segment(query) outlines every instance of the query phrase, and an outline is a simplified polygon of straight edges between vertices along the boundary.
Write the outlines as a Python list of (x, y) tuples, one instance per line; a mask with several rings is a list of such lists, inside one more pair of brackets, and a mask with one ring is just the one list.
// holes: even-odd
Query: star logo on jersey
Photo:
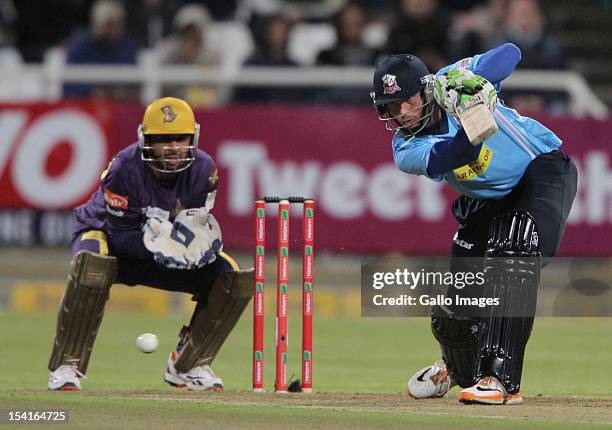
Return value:
[(387, 74), (386, 74), (382, 77), (383, 85), (383, 93), (391, 95), (399, 91), (401, 91), (401, 87), (398, 84), (396, 80), (397, 79), (395, 75)]
[(165, 114), (163, 122), (166, 123), (170, 123), (174, 121), (177, 117), (177, 114), (173, 112), (172, 108), (169, 106), (164, 106), (160, 109)]
[(170, 214), (170, 220), (173, 221), (178, 215), (181, 211), (185, 209), (180, 200), (180, 199), (177, 198), (175, 203), (175, 207), (173, 209)]
[(219, 180), (218, 170), (215, 167), (215, 169), (211, 174), (208, 179), (209, 186), (212, 188), (214, 188), (216, 187)]

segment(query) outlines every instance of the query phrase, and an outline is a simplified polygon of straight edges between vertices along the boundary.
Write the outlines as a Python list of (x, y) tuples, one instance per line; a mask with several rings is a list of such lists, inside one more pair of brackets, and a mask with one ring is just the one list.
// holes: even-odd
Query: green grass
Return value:
[[(428, 320), (419, 318), (347, 318), (343, 319), (315, 319), (314, 362), (313, 380), (317, 390), (328, 392), (403, 392), (408, 379), (414, 372), (439, 356), (438, 346), (430, 333)], [(537, 320), (528, 348), (522, 387), (526, 394), (612, 396), (612, 384), (602, 383), (602, 376), (612, 374), (612, 319), (571, 319), (550, 318)], [(185, 322), (185, 318), (161, 318), (114, 313), (106, 315), (95, 346), (84, 385), (89, 388), (155, 389), (164, 387), (162, 376), (167, 354), (174, 348), (179, 328)], [(46, 367), (55, 328), (55, 315), (23, 315), (0, 313), (0, 339), (2, 362), (0, 388), (26, 388), (45, 387), (48, 375)], [(251, 320), (247, 317), (240, 322), (214, 363), (214, 369), (231, 389), (248, 390), (251, 382)], [(289, 374), (300, 375), (300, 318), (291, 318), (289, 335)], [(266, 323), (266, 386), (272, 386), (274, 377), (273, 321), (269, 319)], [(156, 332), (160, 339), (160, 349), (152, 354), (142, 354), (135, 347), (135, 338), (144, 331)]]
[[(411, 414), (393, 410), (385, 412), (280, 406), (259, 406), (251, 404), (200, 403), (190, 397), (184, 401), (157, 401), (135, 398), (113, 398), (113, 390), (151, 391), (180, 397), (179, 392), (165, 385), (162, 380), (167, 353), (174, 348), (180, 326), (185, 322), (184, 318), (163, 318), (115, 313), (106, 315), (95, 346), (82, 393), (47, 393), (48, 371), (46, 367), (55, 328), (55, 315), (24, 315), (0, 313), (0, 409), (32, 407), (62, 407), (80, 419), (72, 424), (92, 428), (109, 428), (119, 420), (130, 428), (151, 428), (193, 424), (208, 428), (406, 428), (522, 428), (526, 421), (491, 418), (493, 409), (483, 409), (485, 417), (458, 416), (462, 410), (457, 408), (450, 416)], [(356, 318), (315, 319), (314, 381), (315, 391), (335, 393), (404, 393), (408, 379), (415, 371), (439, 357), (438, 346), (431, 335), (427, 319)], [(570, 319), (551, 318), (537, 320), (528, 348), (523, 379), (523, 392), (528, 396), (581, 396), (612, 397), (612, 386), (606, 379), (612, 372), (612, 319)], [(251, 382), (251, 319), (247, 316), (238, 325), (214, 363), (215, 372), (224, 379), (227, 390), (249, 391)], [(299, 375), (300, 337), (299, 318), (291, 318), (289, 335), (289, 373)], [(161, 343), (159, 351), (148, 355), (140, 353), (135, 346), (135, 337), (146, 331), (157, 332)], [(273, 382), (273, 322), (266, 320), (266, 387), (271, 389)], [(577, 428), (575, 423), (550, 418), (546, 420), (531, 419), (525, 428)], [(581, 428), (606, 428), (595, 423), (580, 423)], [(602, 422), (609, 423), (609, 417), (602, 417)], [(521, 409), (516, 409), (519, 420)]]
[(250, 405), (237, 406), (224, 404), (201, 404), (197, 402), (170, 402), (133, 399), (128, 403), (123, 400), (75, 397), (52, 394), (41, 395), (34, 400), (29, 396), (14, 396), (10, 398), (0, 391), (0, 400), (4, 410), (18, 405), (22, 408), (40, 408), (68, 410), (70, 427), (91, 429), (116, 428), (142, 429), (161, 428), (241, 429), (349, 429), (353, 430), (368, 429), (415, 429), (446, 430), (450, 428), (459, 430), (488, 429), (514, 430), (523, 429), (535, 430), (540, 429), (559, 430), (568, 429), (608, 429), (609, 425), (602, 423), (587, 423), (565, 422), (557, 420), (547, 421), (535, 419), (527, 422), (519, 418), (465, 417), (413, 415), (409, 413), (307, 409), (303, 408), (269, 408)]

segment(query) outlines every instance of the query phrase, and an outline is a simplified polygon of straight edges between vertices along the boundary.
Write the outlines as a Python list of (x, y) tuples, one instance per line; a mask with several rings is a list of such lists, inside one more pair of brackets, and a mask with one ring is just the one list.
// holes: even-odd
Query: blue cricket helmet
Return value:
[(425, 85), (421, 79), (431, 74), (428, 68), (418, 57), (408, 54), (390, 55), (383, 59), (376, 67), (373, 80), (374, 96), (374, 105), (379, 106), (389, 103), (408, 99), (417, 93), (425, 89)]
[[(371, 94), (372, 101), (379, 114), (379, 119), (387, 121), (387, 129), (395, 132), (398, 131), (410, 137), (421, 131), (428, 125), (433, 113), (434, 104), (432, 75), (427, 67), (420, 58), (409, 54), (389, 55), (377, 64), (373, 80), (373, 90)], [(396, 118), (390, 117), (386, 105), (408, 99), (423, 91), (423, 111), (421, 123), (416, 130), (407, 128), (398, 123)]]

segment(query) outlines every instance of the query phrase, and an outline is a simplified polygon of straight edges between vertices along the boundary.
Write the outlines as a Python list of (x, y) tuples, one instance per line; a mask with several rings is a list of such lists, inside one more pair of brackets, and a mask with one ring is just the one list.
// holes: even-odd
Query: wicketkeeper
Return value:
[[(503, 299), (504, 306), (490, 306), (482, 314), (475, 314), (469, 307), (437, 306), (432, 311), (432, 331), (441, 348), (442, 360), (418, 371), (409, 381), (409, 394), (416, 398), (442, 397), (455, 385), (463, 387), (457, 399), (462, 403), (519, 404), (523, 401), (520, 389), (524, 355), (533, 324), (537, 289), (541, 267), (558, 249), (577, 188), (577, 170), (571, 159), (559, 149), (562, 142), (555, 134), (533, 119), (522, 116), (497, 101), (500, 83), (511, 74), (521, 58), (520, 50), (514, 44), (505, 44), (483, 54), (461, 60), (432, 74), (418, 57), (410, 55), (393, 55), (382, 60), (375, 69), (372, 98), (380, 118), (394, 134), (392, 141), (394, 161), (398, 168), (409, 174), (423, 175), (435, 181), (445, 180), (461, 196), (452, 204), (452, 212), (460, 225), (452, 244), (451, 271), (464, 272), (484, 271), (486, 281), (478, 295)], [(456, 289), (449, 294), (463, 294)]]
[(252, 295), (252, 271), (241, 271), (236, 262), (224, 252), (220, 227), (212, 212), (219, 178), (213, 159), (198, 147), (200, 128), (189, 105), (185, 101), (174, 98), (162, 98), (150, 104), (138, 129), (138, 141), (115, 155), (108, 167), (102, 174), (100, 186), (87, 203), (74, 209), (73, 257), (66, 290), (60, 305), (55, 338), (49, 364), (51, 372), (48, 386), (50, 390), (80, 390), (80, 379), (85, 374), (112, 284), (142, 285), (160, 289), (192, 294), (197, 303), (190, 324), (182, 329), (176, 350), (170, 354), (164, 379), (170, 385), (197, 390), (223, 390), (223, 381), (213, 373), (210, 365), (246, 307)]

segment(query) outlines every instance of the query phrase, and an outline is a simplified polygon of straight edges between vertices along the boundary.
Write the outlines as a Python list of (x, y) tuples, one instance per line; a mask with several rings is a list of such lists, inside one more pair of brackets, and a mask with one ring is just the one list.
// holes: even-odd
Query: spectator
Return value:
[(400, 20), (391, 30), (387, 43), (387, 50), (389, 54), (411, 53), (418, 56), (432, 70), (437, 70), (446, 65), (446, 35), (445, 24), (441, 22), (438, 12), (438, 0), (400, 0)]
[[(287, 51), (288, 36), (290, 28), (290, 23), (283, 15), (272, 15), (267, 18), (264, 35), (262, 42), (256, 49), (255, 53), (245, 61), (244, 66), (285, 67), (296, 67), (299, 65), (289, 57)], [(234, 96), (234, 100), (240, 102), (253, 103), (296, 102), (303, 101), (308, 97), (309, 91), (302, 89), (274, 87), (275, 88), (261, 87), (252, 87), (242, 86), (237, 89)]]
[[(124, 30), (125, 10), (120, 2), (109, 0), (97, 0), (91, 10), (91, 22), (90, 29), (77, 35), (67, 49), (67, 64), (136, 64), (136, 49), (134, 44), (124, 36)], [(64, 88), (64, 97), (111, 97), (124, 98), (133, 97), (135, 93), (126, 87), (113, 85), (67, 84)]]
[(238, 0), (225, 0), (221, 1), (217, 0), (191, 0), (191, 2), (194, 2), (206, 7), (212, 17), (214, 21), (227, 21), (235, 19), (237, 4), (238, 6)]
[(45, 53), (50, 47), (67, 44), (73, 30), (82, 30), (87, 27), (88, 15), (92, 0), (57, 0), (51, 1), (29, 0), (12, 0), (17, 12), (16, 35), (16, 44), (25, 62), (42, 62)]
[(294, 11), (300, 18), (302, 20), (310, 22), (326, 21), (330, 19), (340, 11), (348, 2), (348, 0), (289, 0), (284, 2), (289, 9)]
[(207, 35), (210, 25), (211, 20), (209, 12), (205, 7), (195, 4), (188, 4), (179, 9), (174, 19), (174, 33), (167, 38), (163, 40), (158, 49), (159, 61), (168, 64), (194, 64), (216, 66), (220, 64), (221, 60), (221, 56), (220, 52), (209, 48), (207, 44)]
[[(557, 39), (545, 32), (543, 13), (537, 0), (510, 0), (507, 7), (507, 16), (505, 21), (503, 41), (515, 43), (522, 50), (522, 59), (517, 68), (522, 69), (566, 69), (565, 55)], [(519, 110), (529, 112), (535, 112), (546, 110), (556, 113), (563, 113), (567, 106), (567, 98), (564, 93), (554, 92), (536, 92), (532, 91), (526, 92), (514, 91), (501, 93), (510, 105)]]
[(519, 67), (525, 69), (564, 69), (566, 65), (565, 55), (557, 39), (546, 33), (544, 26), (544, 19), (541, 8), (537, 0), (510, 0), (507, 11), (504, 40), (515, 44), (522, 50), (522, 59)]
[(390, 22), (393, 18), (394, 14), (394, 9), (397, 3), (397, 0), (351, 0), (351, 2), (359, 4), (364, 10), (370, 21), (374, 20), (375, 21), (379, 20), (386, 23)]
[(365, 17), (363, 9), (358, 4), (348, 4), (339, 12), (334, 21), (337, 37), (337, 42), (336, 46), (330, 49), (320, 52), (316, 64), (323, 65), (348, 66), (369, 65), (373, 65), (375, 60), (376, 54), (373, 50), (365, 46), (362, 41), (362, 35), (365, 25)]
[[(213, 67), (220, 67), (222, 62), (221, 52), (209, 47), (208, 38), (208, 32), (211, 20), (208, 10), (203, 6), (196, 4), (187, 4), (179, 9), (174, 19), (174, 33), (162, 41), (157, 50), (158, 61), (162, 64), (172, 64), (195, 65)], [(198, 85), (165, 85), (162, 91), (164, 95), (186, 99), (193, 106), (208, 106), (217, 104), (225, 100), (227, 91), (223, 88)]]
[(180, 5), (180, 0), (131, 0), (126, 2), (127, 28), (128, 36), (136, 43), (139, 48), (154, 48), (162, 39), (170, 34), (172, 30), (172, 21)]
[(236, 12), (237, 19), (247, 25), (251, 33), (252, 39), (257, 46), (262, 46), (266, 44), (268, 26), (271, 19), (277, 16), (282, 16), (289, 26), (290, 26), (300, 21), (301, 17), (296, 9), (290, 5), (283, 3), (279, 0), (242, 0)]
[(472, 56), (473, 52), (484, 52), (492, 49), (502, 36), (505, 17), (507, 0), (488, 0), (488, 1), (457, 12), (451, 19), (448, 35), (449, 42), (448, 51), (450, 60), (454, 62), (460, 59)]
[(236, 11), (236, 18), (248, 25), (253, 39), (257, 46), (265, 43), (268, 22), (270, 17), (278, 15), (282, 15), (285, 20), (287, 20), (290, 26), (303, 22), (313, 23), (326, 22), (332, 18), (349, 0), (241, 0)]
[(297, 66), (297, 63), (290, 59), (287, 52), (287, 48), (289, 29), (289, 23), (282, 15), (273, 15), (267, 19), (266, 31), (263, 43), (257, 47), (255, 53), (246, 60), (245, 65), (250, 66)]
[(15, 30), (18, 16), (13, 0), (0, 0), (0, 48), (2, 48), (15, 45)]
[(236, 17), (245, 22), (250, 21), (254, 15), (267, 16), (280, 14), (294, 21), (321, 22), (331, 19), (349, 0), (240, 0), (236, 12)]

